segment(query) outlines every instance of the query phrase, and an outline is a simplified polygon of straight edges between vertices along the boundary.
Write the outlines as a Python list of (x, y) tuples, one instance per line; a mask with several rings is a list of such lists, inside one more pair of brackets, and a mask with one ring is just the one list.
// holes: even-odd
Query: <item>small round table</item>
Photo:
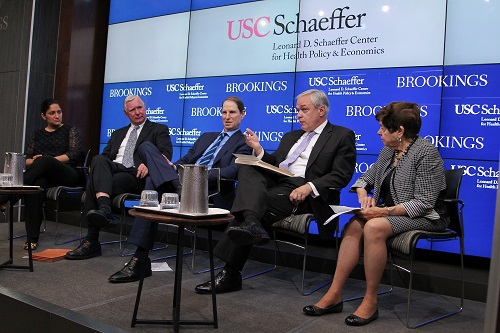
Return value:
[(136, 209), (131, 209), (129, 212), (131, 216), (149, 220), (154, 223), (174, 224), (178, 226), (176, 259), (175, 270), (172, 320), (165, 320), (137, 319), (137, 315), (142, 289), (144, 278), (144, 271), (142, 272), (138, 288), (131, 326), (133, 327), (137, 324), (154, 324), (173, 325), (174, 332), (178, 332), (180, 324), (193, 325), (213, 325), (216, 329), (218, 326), (216, 300), (216, 295), (215, 288), (212, 288), (212, 295), (213, 317), (213, 321), (193, 320), (180, 320), (180, 308), (183, 260), (184, 234), (184, 228), (190, 226), (204, 226), (208, 227), (208, 237), (211, 286), (215, 286), (214, 262), (212, 245), (212, 226), (224, 224), (229, 222), (235, 218), (229, 214), (222, 216), (213, 217), (209, 215), (205, 216), (170, 215), (153, 212), (143, 211)]
[[(26, 228), (28, 232), (27, 238), (28, 246), (28, 253), (29, 263), (27, 266), (23, 265), (13, 265), (13, 238), (14, 202), (14, 196), (19, 196), (34, 195), (39, 194), (44, 191), (42, 188), (35, 186), (14, 186), (12, 187), (0, 187), (0, 195), (5, 195), (9, 196), (10, 209), (9, 218), (9, 260), (5, 261), (6, 262), (0, 264), (0, 268), (28, 269), (33, 272), (32, 250), (31, 247), (31, 236), (29, 233), (30, 228), (27, 226)], [(25, 224), (29, 223), (27, 218)]]

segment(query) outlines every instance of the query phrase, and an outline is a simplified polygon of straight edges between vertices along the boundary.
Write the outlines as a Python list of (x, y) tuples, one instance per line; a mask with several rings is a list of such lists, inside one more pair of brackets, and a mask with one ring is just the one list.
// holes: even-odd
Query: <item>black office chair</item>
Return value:
[[(450, 316), (461, 312), (463, 308), (464, 296), (464, 230), (463, 211), (464, 203), (459, 197), (459, 192), (463, 173), (463, 169), (454, 169), (452, 170), (445, 170), (446, 184), (446, 189), (441, 192), (438, 200), (442, 200), (446, 205), (447, 212), (450, 218), (450, 223), (447, 229), (443, 231), (434, 231), (414, 230), (402, 233), (387, 240), (387, 246), (390, 265), (390, 278), (391, 284), (390, 289), (378, 292), (379, 295), (390, 293), (394, 290), (394, 268), (409, 273), (407, 305), (406, 318), (406, 326), (409, 328), (416, 328)], [(461, 297), (460, 306), (452, 311), (410, 326), (411, 304), (411, 298), (413, 287), (413, 270), (418, 243), (422, 240), (432, 243), (437, 242), (458, 240), (460, 249), (461, 277), (460, 291)], [(395, 258), (399, 258), (409, 262), (409, 268), (404, 267), (396, 263)], [(358, 296), (343, 300), (346, 302), (363, 298), (363, 296)]]
[(58, 240), (59, 213), (64, 212), (80, 210), (80, 206), (81, 198), (85, 191), (85, 188), (88, 176), (88, 165), (90, 153), (90, 149), (85, 152), (83, 150), (80, 158), (81, 162), (77, 168), (81, 170), (81, 182), (82, 186), (69, 187), (65, 186), (59, 186), (48, 188), (46, 191), (46, 198), (44, 202), (44, 220), (46, 220), (45, 210), (50, 210), (54, 212), (55, 216), (56, 227), (54, 235), (55, 243), (56, 245), (60, 245), (76, 241), (81, 240), (82, 236), (80, 231), (80, 237), (72, 239), (59, 243)]
[[(127, 193), (123, 193), (114, 197), (111, 202), (111, 207), (114, 214), (116, 218), (113, 223), (119, 225), (119, 235), (118, 239), (114, 240), (101, 242), (101, 245), (105, 245), (118, 243), (121, 251), (122, 247), (122, 243), (126, 240), (126, 224), (127, 213), (130, 208), (131, 202), (133, 203), (135, 201), (139, 202), (140, 198), (140, 194)], [(85, 191), (81, 197), (80, 206), (80, 234), (82, 234), (83, 222), (84, 219), (83, 212), (84, 203), (86, 198), (86, 194)]]
[[(400, 258), (410, 262), (409, 268), (406, 268), (393, 262), (393, 266), (406, 272), (409, 273), (408, 292), (408, 298), (406, 320), (406, 326), (409, 328), (414, 328), (422, 326), (461, 312), (463, 308), (464, 296), (464, 228), (463, 211), (464, 203), (459, 197), (459, 192), (463, 173), (463, 169), (455, 169), (451, 170), (445, 170), (446, 184), (446, 189), (442, 191), (438, 200), (442, 200), (445, 202), (448, 214), (450, 218), (450, 223), (447, 229), (441, 232), (434, 232), (418, 230), (410, 231), (401, 234), (391, 238), (387, 242), (388, 251), (391, 256)], [(451, 241), (455, 240), (459, 242), (460, 252), (461, 276), (460, 292), (461, 296), (461, 302), (458, 308), (450, 312), (413, 325), (409, 324), (411, 309), (411, 297), (413, 277), (413, 268), (417, 245), (420, 240), (426, 240), (432, 243), (434, 242)], [(391, 280), (393, 270), (391, 269)]]
[[(312, 214), (301, 214), (297, 215), (292, 215), (286, 218), (276, 222), (265, 228), (272, 234), (272, 238), (275, 244), (274, 251), (274, 263), (272, 267), (246, 276), (243, 279), (251, 278), (271, 271), (277, 268), (277, 259), (280, 252), (279, 244), (291, 245), (292, 246), (303, 250), (303, 252), (301, 286), (300, 293), (305, 296), (309, 295), (331, 283), (331, 278), (322, 283), (307, 290), (305, 290), (305, 276), (307, 265), (307, 257), (310, 235), (309, 231), (311, 223), (315, 223), (317, 218)], [(331, 188), (329, 196), (326, 200), (333, 205), (338, 205), (340, 201), (340, 190), (335, 188)], [(338, 218), (330, 222), (336, 224), (335, 232), (332, 236), (332, 240), (335, 238), (336, 249), (338, 250), (338, 237), (339, 235)], [(296, 239), (303, 242), (300, 244), (277, 238), (281, 234), (291, 236)]]

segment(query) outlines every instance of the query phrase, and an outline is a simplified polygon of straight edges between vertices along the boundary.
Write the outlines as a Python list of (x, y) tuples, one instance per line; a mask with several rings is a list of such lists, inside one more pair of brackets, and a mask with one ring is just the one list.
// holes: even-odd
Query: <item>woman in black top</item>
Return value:
[[(24, 185), (37, 185), (45, 189), (56, 186), (77, 186), (82, 185), (82, 174), (77, 168), (81, 154), (81, 141), (80, 136), (76, 128), (62, 123), (62, 111), (59, 104), (55, 99), (49, 98), (41, 103), (41, 117), (48, 123), (45, 127), (34, 132), (27, 144), (25, 152), (26, 158), (26, 170), (24, 174)], [(29, 222), (32, 241), (32, 249), (36, 249), (43, 217), (43, 204), (45, 197), (45, 193), (34, 196), (26, 196), (26, 211)], [(27, 249), (27, 242), (23, 248)]]

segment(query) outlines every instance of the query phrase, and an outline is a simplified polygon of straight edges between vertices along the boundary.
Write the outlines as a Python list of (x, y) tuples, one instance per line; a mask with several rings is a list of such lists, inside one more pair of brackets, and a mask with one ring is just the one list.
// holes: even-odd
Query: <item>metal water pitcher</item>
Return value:
[(23, 153), (6, 152), (5, 155), (4, 169), (4, 173), (12, 174), (13, 178), (13, 186), (23, 186), (24, 177), (23, 177), (25, 169), (25, 157)]
[(208, 214), (209, 209), (208, 198), (213, 195), (217, 194), (218, 192), (208, 195), (208, 180), (210, 173), (212, 170), (218, 173), (218, 185), (220, 178), (220, 169), (216, 168), (208, 169), (206, 165), (199, 165), (189, 164), (187, 165), (178, 165), (178, 170), (181, 186), (182, 184), (181, 197), (179, 211), (180, 213), (191, 214), (204, 215)]

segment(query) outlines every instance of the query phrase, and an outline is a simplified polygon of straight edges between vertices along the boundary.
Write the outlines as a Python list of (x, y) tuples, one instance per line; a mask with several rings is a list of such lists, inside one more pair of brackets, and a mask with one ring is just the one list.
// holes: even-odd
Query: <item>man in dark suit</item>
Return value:
[[(149, 121), (146, 117), (146, 106), (140, 97), (135, 95), (125, 97), (124, 106), (124, 113), (130, 119), (131, 124), (113, 132), (107, 145), (101, 154), (94, 157), (91, 163), (89, 180), (86, 189), (86, 195), (82, 215), (86, 217), (88, 224), (88, 234), (78, 247), (65, 255), (65, 259), (86, 259), (101, 255), (101, 248), (99, 240), (100, 228), (109, 223), (114, 218), (111, 209), (111, 200), (114, 196), (124, 193), (134, 193), (139, 194), (145, 186), (145, 179), (159, 187), (167, 186), (175, 190), (178, 185), (173, 177), (163, 174), (157, 170), (165, 161), (163, 157), (171, 158), (173, 150), (167, 126)], [(145, 142), (151, 143), (164, 155), (146, 162), (147, 150), (141, 148)]]
[[(209, 132), (201, 135), (185, 156), (173, 164), (168, 160), (169, 166), (160, 170), (174, 178), (178, 177), (176, 170), (178, 164), (203, 164), (210, 168), (219, 168), (221, 178), (236, 180), (238, 173), (239, 166), (234, 163), (235, 158), (234, 153), (241, 154), (251, 154), (251, 149), (246, 143), (245, 137), (239, 128), (246, 113), (244, 105), (240, 98), (231, 95), (222, 103), (222, 120), (224, 128), (221, 132)], [(109, 281), (113, 283), (123, 283), (137, 281), (140, 277), (140, 269), (144, 267), (146, 277), (151, 275), (151, 265), (148, 254), (154, 242), (158, 225), (143, 219), (136, 219), (129, 236), (126, 241), (138, 247), (133, 257), (121, 270), (110, 276)], [(234, 198), (234, 182), (230, 182), (225, 188), (221, 183), (221, 189), (214, 199), (214, 206), (221, 208), (230, 208)], [(216, 175), (210, 174), (209, 179), (209, 190), (213, 192), (217, 185)], [(154, 155), (159, 155), (159, 152), (153, 152), (154, 148), (150, 147), (149, 151)], [(153, 187), (146, 187), (146, 189), (157, 189)]]
[[(356, 160), (355, 137), (353, 131), (343, 127), (332, 125), (327, 119), (329, 108), (328, 98), (322, 90), (308, 90), (298, 95), (296, 104), (298, 120), (302, 129), (290, 132), (284, 135), (277, 150), (272, 155), (264, 151), (255, 133), (247, 129), (246, 143), (253, 148), (253, 154), (266, 162), (292, 172), (294, 177), (277, 175), (257, 167), (244, 165), (240, 168), (236, 196), (231, 210), (236, 220), (231, 223), (215, 248), (214, 253), (226, 262), (224, 269), (218, 273), (215, 279), (215, 289), (217, 293), (241, 290), (242, 285), (241, 271), (247, 260), (253, 244), (264, 244), (269, 241), (269, 236), (261, 224), (271, 224), (292, 214), (313, 213), (317, 219), (321, 238), (326, 238), (333, 233), (332, 226), (323, 224), (332, 214), (329, 204), (330, 188), (340, 189), (347, 186), (353, 174)], [(196, 292), (206, 294), (211, 293), (212, 287), (210, 281), (199, 285), (195, 288)]]

